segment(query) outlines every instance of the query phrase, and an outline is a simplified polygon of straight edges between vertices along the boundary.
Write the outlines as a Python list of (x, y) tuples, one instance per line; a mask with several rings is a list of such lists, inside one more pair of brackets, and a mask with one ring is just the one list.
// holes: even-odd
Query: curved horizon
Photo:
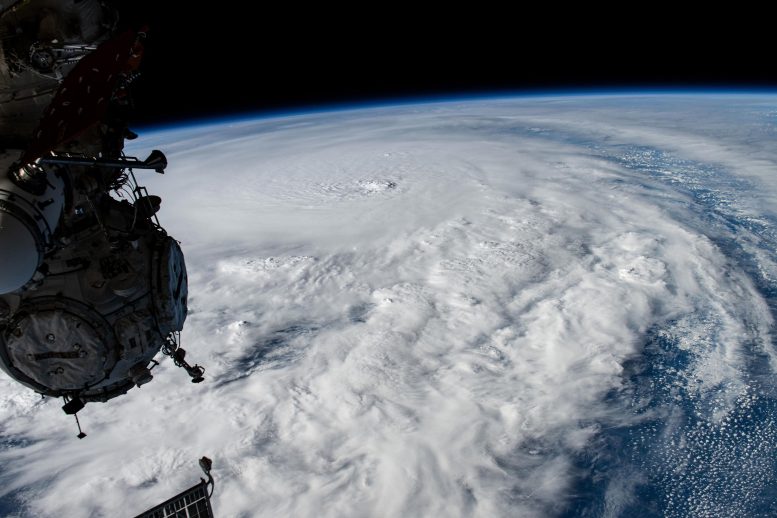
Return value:
[(135, 126), (141, 132), (155, 132), (188, 129), (193, 127), (307, 115), (418, 105), (517, 99), (550, 99), (560, 97), (624, 97), (647, 96), (735, 96), (776, 95), (777, 85), (772, 87), (714, 86), (704, 87), (667, 86), (633, 87), (591, 87), (541, 88), (520, 90), (510, 89), (485, 90), (479, 93), (466, 92), (423, 95), (409, 95), (358, 100), (300, 104), (296, 107), (265, 109), (249, 109), (244, 112), (232, 112), (222, 115), (208, 115), (153, 124), (140, 123)]

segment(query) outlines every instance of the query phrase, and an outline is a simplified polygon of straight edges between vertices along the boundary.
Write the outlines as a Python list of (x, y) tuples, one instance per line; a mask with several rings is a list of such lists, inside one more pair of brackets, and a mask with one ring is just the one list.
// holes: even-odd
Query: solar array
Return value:
[(207, 489), (207, 484), (203, 479), (201, 482), (153, 508), (146, 511), (137, 516), (136, 518), (214, 518)]

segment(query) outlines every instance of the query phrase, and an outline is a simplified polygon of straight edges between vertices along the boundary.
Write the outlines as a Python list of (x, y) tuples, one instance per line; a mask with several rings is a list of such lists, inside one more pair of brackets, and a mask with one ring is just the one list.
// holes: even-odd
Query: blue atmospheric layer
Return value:
[(273, 109), (254, 110), (199, 118), (189, 118), (168, 122), (140, 124), (137, 128), (140, 132), (151, 133), (200, 129), (204, 127), (245, 122), (257, 122), (262, 120), (288, 117), (407, 106), (446, 103), (455, 103), (541, 99), (612, 98), (642, 97), (649, 96), (687, 96), (691, 99), (710, 97), (730, 96), (741, 99), (747, 97), (777, 95), (777, 88), (732, 87), (728, 86), (699, 88), (668, 87), (632, 88), (564, 88), (512, 91), (487, 91), (479, 93), (457, 93), (434, 95), (393, 97), (343, 102), (328, 102)]

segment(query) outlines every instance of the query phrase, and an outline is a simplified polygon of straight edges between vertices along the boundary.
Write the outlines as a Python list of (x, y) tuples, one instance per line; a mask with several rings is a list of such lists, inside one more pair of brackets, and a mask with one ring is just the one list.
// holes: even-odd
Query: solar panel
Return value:
[(134, 518), (214, 518), (207, 489), (208, 484), (205, 480), (201, 480), (201, 482), (170, 499), (142, 513)]

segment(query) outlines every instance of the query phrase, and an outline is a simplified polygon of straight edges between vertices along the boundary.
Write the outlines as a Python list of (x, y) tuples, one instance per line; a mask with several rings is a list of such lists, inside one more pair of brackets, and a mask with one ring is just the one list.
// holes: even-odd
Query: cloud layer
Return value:
[(171, 165), (164, 177), (144, 178), (150, 191), (163, 195), (162, 223), (183, 245), (190, 271), (191, 312), (182, 338), (190, 356), (207, 367), (207, 384), (193, 385), (164, 360), (152, 383), (106, 405), (89, 405), (81, 415), (90, 437), (78, 442), (57, 401), (43, 400), (4, 377), (0, 381), (0, 508), (12, 515), (61, 516), (132, 515), (197, 481), (196, 459), (203, 454), (213, 457), (217, 482), (214, 504), (218, 516), (486, 516), (632, 515), (681, 516), (767, 515), (774, 504), (775, 421), (773, 312), (777, 293), (774, 125), (775, 97), (651, 97), (527, 99), (421, 105), (242, 122), (155, 133), (137, 140), (138, 155), (157, 147), (166, 151)]

